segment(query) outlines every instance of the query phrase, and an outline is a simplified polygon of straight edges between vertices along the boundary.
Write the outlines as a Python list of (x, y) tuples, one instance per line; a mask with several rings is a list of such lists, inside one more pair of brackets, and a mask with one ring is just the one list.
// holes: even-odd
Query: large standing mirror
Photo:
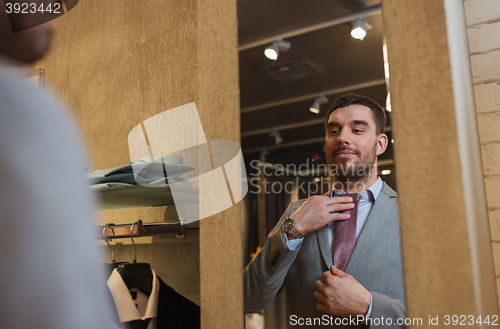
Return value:
[[(484, 28), (498, 16), (498, 3), (475, 1), (340, 1), (238, 3), (240, 66), (242, 147), (246, 157), (250, 188), (243, 212), (244, 282), (246, 319), (248, 328), (283, 328), (304, 325), (314, 327), (348, 325), (338, 319), (360, 315), (364, 321), (356, 325), (407, 326), (454, 324), (472, 314), (472, 319), (497, 319), (497, 299), (493, 261), (497, 259), (496, 181), (490, 176), (497, 170), (491, 145), (497, 136), (488, 132), (498, 108), (492, 101), (498, 79), (491, 75), (499, 69), (490, 59), (495, 49)], [(353, 158), (359, 158), (356, 165), (373, 163), (373, 154), (378, 155), (376, 175), (384, 182), (381, 190), (365, 185), (372, 207), (363, 215), (363, 195), (357, 206), (356, 235), (347, 232), (339, 218), (335, 224), (313, 226), (306, 218), (324, 205), (308, 200), (302, 203), (297, 200), (323, 194), (324, 198), (344, 195), (336, 189), (331, 195), (332, 185), (354, 176), (342, 174), (327, 175), (332, 165), (342, 168)], [(365, 119), (360, 108), (338, 97), (346, 93), (368, 96), (383, 108), (371, 112), (376, 125), (378, 113), (384, 113), (387, 119), (384, 137), (377, 139), (369, 156), (364, 158), (358, 137), (368, 131), (370, 118)], [(365, 297), (362, 310), (355, 307), (342, 312), (335, 305), (347, 305), (345, 296), (334, 289), (345, 277), (345, 273), (362, 286), (358, 291)], [(351, 237), (353, 245), (346, 251), (343, 236)], [(371, 109), (370, 103), (360, 103)]]
[[(292, 202), (331, 191), (333, 180), (325, 151), (325, 116), (333, 102), (342, 94), (353, 93), (369, 97), (382, 106), (387, 119), (385, 130), (387, 137), (387, 148), (378, 158), (377, 175), (393, 189), (396, 189), (391, 113), (389, 97), (389, 75), (382, 20), (382, 10), (380, 1), (338, 1), (291, 2), (254, 2), (238, 1), (242, 147), (248, 169), (250, 190), (243, 213), (244, 232), (243, 239), (245, 267), (266, 243), (268, 236)], [(268, 328), (285, 328), (294, 321), (300, 325), (300, 315), (290, 313), (295, 308), (288, 305), (286, 296), (299, 296), (289, 291), (292, 280), (286, 279), (285, 288), (261, 314), (247, 314), (248, 327), (258, 323)], [(297, 262), (281, 270), (289, 273), (288, 278), (296, 276), (295, 266), (308, 266)], [(297, 258), (306, 252), (309, 243), (319, 243), (306, 238)], [(305, 292), (301, 299), (309, 300), (309, 289), (296, 287)], [(261, 275), (256, 266), (246, 269), (256, 275)], [(311, 257), (321, 257), (321, 252), (316, 245), (317, 256), (312, 252)], [(254, 305), (246, 305), (249, 309), (258, 310)], [(315, 308), (302, 314), (314, 314)], [(369, 234), (365, 229), (361, 236)], [(328, 270), (325, 262), (323, 270)], [(243, 280), (251, 280), (248, 275)], [(321, 279), (321, 274), (315, 280)]]

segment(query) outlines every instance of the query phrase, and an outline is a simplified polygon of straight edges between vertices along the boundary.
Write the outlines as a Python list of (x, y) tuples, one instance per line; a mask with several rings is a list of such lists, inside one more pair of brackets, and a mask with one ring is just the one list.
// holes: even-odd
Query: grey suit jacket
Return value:
[[(246, 312), (259, 312), (266, 308), (281, 290), (285, 286), (288, 309), (288, 328), (295, 327), (302, 322), (307, 324), (308, 317), (313, 325), (309, 328), (347, 328), (352, 326), (336, 326), (334, 320), (324, 313), (316, 310), (317, 301), (313, 296), (315, 290), (314, 284), (333, 264), (331, 249), (328, 240), (328, 226), (306, 236), (301, 246), (295, 251), (287, 249), (281, 229), (284, 219), (291, 215), (305, 200), (300, 200), (290, 205), (268, 237), (266, 245), (244, 270), (245, 308)], [(359, 236), (351, 257), (344, 272), (351, 275), (367, 289), (372, 292), (373, 302), (371, 318), (373, 321), (370, 328), (401, 328), (405, 326), (397, 325), (398, 319), (404, 319), (406, 315), (398, 212), (396, 192), (384, 183), (383, 187)], [(393, 325), (387, 325), (390, 320)], [(367, 326), (361, 325), (352, 328)]]

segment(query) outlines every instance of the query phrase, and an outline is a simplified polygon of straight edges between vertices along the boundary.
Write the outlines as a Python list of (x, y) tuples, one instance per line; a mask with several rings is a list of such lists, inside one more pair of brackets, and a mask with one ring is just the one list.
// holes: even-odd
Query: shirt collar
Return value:
[(152, 285), (152, 290), (147, 303), (145, 314), (142, 316), (137, 308), (127, 287), (117, 269), (114, 269), (107, 282), (108, 287), (112, 295), (118, 314), (120, 322), (128, 322), (136, 320), (144, 320), (149, 318), (153, 318), (157, 316), (159, 289), (159, 281), (152, 269), (153, 280)]
[(383, 182), (381, 178), (379, 177), (378, 177), (375, 183), (374, 183), (367, 189), (370, 190), (372, 192), (374, 199), (375, 201), (376, 199), (380, 193), (383, 186)]
[[(377, 198), (380, 193), (383, 186), (383, 182), (379, 176), (377, 179), (367, 190), (360, 193), (360, 198), (361, 200), (366, 199), (373, 202)], [(346, 193), (344, 191), (340, 189), (334, 188), (331, 193), (331, 196), (338, 196)]]

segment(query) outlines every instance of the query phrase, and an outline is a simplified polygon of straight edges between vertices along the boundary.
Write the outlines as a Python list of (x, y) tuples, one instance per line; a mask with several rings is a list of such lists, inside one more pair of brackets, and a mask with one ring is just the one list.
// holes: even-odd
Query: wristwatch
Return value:
[(289, 217), (285, 219), (282, 226), (283, 231), (292, 235), (296, 238), (303, 238), (303, 234), (300, 233), (296, 228), (295, 221), (291, 218)]

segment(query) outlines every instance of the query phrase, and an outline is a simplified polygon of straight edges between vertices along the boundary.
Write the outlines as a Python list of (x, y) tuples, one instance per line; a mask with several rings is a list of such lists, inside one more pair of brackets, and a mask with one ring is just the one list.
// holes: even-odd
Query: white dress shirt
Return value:
[[(153, 278), (151, 294), (149, 296), (136, 288), (128, 289), (117, 269), (114, 269), (107, 282), (107, 284), (111, 293), (117, 310), (120, 323), (128, 322), (138, 320), (143, 320), (150, 319), (147, 329), (155, 329), (158, 305), (159, 287), (159, 282), (153, 270), (152, 271)], [(131, 294), (132, 293), (137, 297), (133, 299)]]

